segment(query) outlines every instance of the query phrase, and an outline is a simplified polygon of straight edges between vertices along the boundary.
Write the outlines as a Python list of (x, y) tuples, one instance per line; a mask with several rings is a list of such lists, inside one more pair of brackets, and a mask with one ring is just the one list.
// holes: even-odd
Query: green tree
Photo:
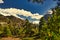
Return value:
[(4, 26), (4, 31), (3, 35), (7, 37), (10, 36), (11, 36), (11, 32), (8, 26), (6, 26), (5, 28)]
[(0, 25), (0, 37), (2, 37), (4, 30), (3, 32), (4, 28), (4, 27)]
[(60, 14), (59, 16), (60, 12), (60, 7), (59, 9), (58, 7), (54, 9), (53, 12), (52, 17), (48, 17), (48, 20), (46, 20), (43, 18), (41, 18), (39, 26), (40, 28), (40, 38), (44, 40), (60, 40), (59, 36), (60, 38), (60, 20), (59, 22), (60, 18)]

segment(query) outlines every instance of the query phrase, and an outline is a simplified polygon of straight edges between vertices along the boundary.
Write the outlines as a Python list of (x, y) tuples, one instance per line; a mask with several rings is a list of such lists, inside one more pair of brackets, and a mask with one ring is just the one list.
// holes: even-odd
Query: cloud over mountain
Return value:
[[(9, 16), (12, 15), (19, 18), (24, 19), (19, 16), (18, 15), (21, 15), (26, 17), (31, 17), (31, 19), (36, 19), (39, 20), (40, 18), (43, 17), (43, 15), (39, 15), (39, 13), (34, 13), (33, 15), (30, 11), (27, 11), (23, 9), (16, 9), (16, 8), (7, 8), (7, 9), (2, 9), (2, 8), (0, 8), (0, 14), (4, 15), (4, 16)], [(17, 15), (17, 14), (19, 14)], [(36, 21), (35, 22), (36, 22)]]
[(4, 3), (4, 1), (2, 0), (0, 0), (0, 3)]
[(4, 16), (8, 16), (13, 15), (13, 16), (19, 14), (17, 15), (22, 15), (27, 17), (31, 17), (33, 19), (39, 19), (44, 15), (39, 15), (38, 13), (32, 14), (31, 12), (21, 9), (22, 10), (18, 9), (12, 8), (5, 9), (1, 9), (0, 7), (0, 13), (4, 15)]

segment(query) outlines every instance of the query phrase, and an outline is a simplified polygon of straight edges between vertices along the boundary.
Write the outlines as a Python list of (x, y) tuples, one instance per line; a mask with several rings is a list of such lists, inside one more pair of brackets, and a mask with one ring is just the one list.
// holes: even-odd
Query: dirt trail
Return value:
[(23, 40), (19, 38), (18, 38), (6, 37), (5, 38), (1, 38), (0, 40)]

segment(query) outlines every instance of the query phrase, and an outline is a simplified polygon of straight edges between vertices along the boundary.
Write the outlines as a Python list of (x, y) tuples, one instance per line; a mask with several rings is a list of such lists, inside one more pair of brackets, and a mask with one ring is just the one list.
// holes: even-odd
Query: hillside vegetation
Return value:
[(47, 19), (44, 17), (43, 16), (40, 20), (39, 26), (35, 24), (30, 23), (26, 18), (26, 20), (22, 20), (13, 16), (6, 16), (0, 15), (0, 36), (1, 38), (6, 37), (20, 38), (22, 40), (60, 40), (60, 8), (58, 7), (54, 8), (56, 9), (51, 9), (53, 10), (53, 14), (52, 15), (47, 17)]

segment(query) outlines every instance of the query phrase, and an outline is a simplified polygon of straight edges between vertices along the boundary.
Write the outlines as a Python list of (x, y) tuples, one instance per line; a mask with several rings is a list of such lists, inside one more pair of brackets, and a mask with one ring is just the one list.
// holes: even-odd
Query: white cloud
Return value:
[(34, 13), (36, 14), (33, 14), (33, 16), (31, 18), (41, 19), (39, 18), (43, 17), (43, 15), (39, 15), (39, 13)]
[(52, 10), (47, 10), (49, 11), (46, 13), (51, 14), (54, 12)]
[(39, 13), (32, 14), (31, 12), (21, 9), (22, 10), (14, 8), (2, 9), (0, 7), (0, 14), (4, 14), (2, 15), (7, 16), (11, 15), (16, 16), (16, 14), (21, 15), (28, 17), (30, 16), (32, 19), (39, 19), (44, 16), (42, 15), (37, 14)]
[(4, 1), (2, 0), (0, 0), (0, 3), (4, 3)]
[(33, 24), (39, 24), (40, 21), (33, 21)]

